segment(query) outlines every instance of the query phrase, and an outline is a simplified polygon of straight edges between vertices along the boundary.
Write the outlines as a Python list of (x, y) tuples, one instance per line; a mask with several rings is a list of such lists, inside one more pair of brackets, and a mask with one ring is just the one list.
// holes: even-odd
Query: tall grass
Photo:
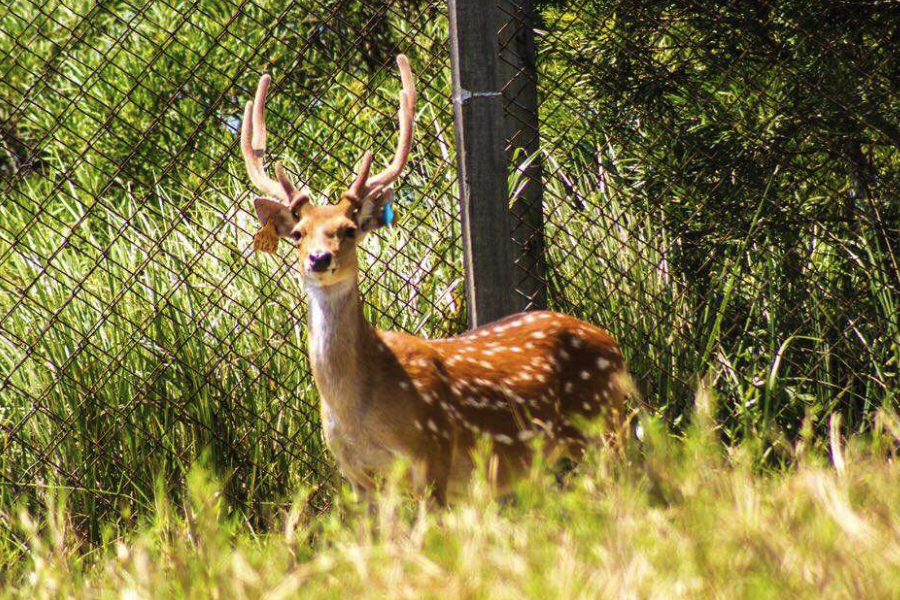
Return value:
[[(831, 412), (847, 414), (852, 428), (860, 431), (870, 427), (872, 410), (898, 406), (897, 376), (900, 363), (900, 325), (895, 284), (882, 267), (887, 254), (878, 250), (880, 236), (868, 227), (844, 238), (802, 239), (796, 242), (811, 259), (786, 282), (783, 256), (774, 257), (776, 250), (755, 241), (753, 231), (721, 257), (710, 257), (711, 275), (701, 289), (678, 270), (678, 253), (684, 241), (671, 235), (665, 209), (643, 208), (639, 176), (608, 177), (602, 192), (590, 173), (576, 177), (551, 153), (547, 162), (556, 175), (545, 182), (548, 221), (544, 235), (552, 241), (547, 256), (553, 307), (607, 327), (621, 344), (646, 401), (673, 426), (680, 427), (700, 378), (710, 377), (722, 399), (718, 417), (728, 440), (764, 435), (796, 437), (805, 417), (811, 419), (820, 435), (825, 431)], [(841, 244), (860, 249), (854, 269), (835, 257)], [(858, 292), (851, 301), (837, 290), (849, 280)], [(565, 177), (575, 179), (575, 185), (567, 188)]]
[[(259, 517), (303, 481), (319, 490), (310, 500), (320, 508), (327, 505), (333, 467), (321, 444), (317, 401), (305, 351), (305, 311), (290, 251), (270, 259), (248, 251), (256, 222), (236, 143), (239, 118), (262, 70), (272, 71), (276, 82), (268, 105), (269, 149), (326, 202), (348, 178), (364, 147), (388, 152), (394, 141), (398, 81), (390, 66), (374, 73), (360, 68), (356, 41), (370, 22), (352, 24), (342, 37), (315, 22), (331, 25), (334, 16), (319, 3), (310, 3), (302, 21), (273, 21), (283, 8), (277, 1), (240, 5), (220, 1), (156, 3), (137, 8), (119, 3), (25, 1), (0, 16), (0, 51), (10, 58), (0, 92), (0, 113), (12, 136), (40, 150), (32, 156), (3, 154), (4, 195), (0, 243), (0, 398), (0, 507), (40, 495), (43, 489), (69, 489), (69, 513), (96, 538), (106, 517), (151, 511), (158, 477), (177, 500), (187, 467), (200, 459), (224, 479), (228, 499)], [(449, 80), (447, 60), (429, 61), (446, 38), (446, 21), (391, 11), (388, 18), (402, 40), (414, 29), (417, 43), (404, 42), (416, 68), (420, 91), (419, 138), (398, 204), (395, 229), (366, 243), (362, 285), (370, 318), (379, 325), (435, 336), (458, 332), (465, 324), (456, 215), (452, 147), (447, 143)]]
[[(894, 598), (900, 582), (900, 491), (896, 453), (900, 445), (900, 423), (892, 413), (882, 412), (871, 437), (843, 440), (838, 433), (828, 448), (808, 440), (794, 447), (796, 466), (781, 474), (764, 474), (755, 469), (762, 446), (750, 440), (725, 452), (713, 426), (709, 395), (700, 395), (698, 412), (684, 439), (674, 440), (656, 418), (642, 421), (644, 446), (633, 443), (623, 458), (598, 447), (562, 486), (540, 463), (510, 497), (498, 501), (491, 496), (483, 476), (475, 477), (467, 497), (443, 511), (406, 498), (390, 478), (369, 505), (362, 505), (344, 488), (331, 512), (322, 515), (308, 509), (306, 488), (285, 511), (272, 515), (265, 532), (256, 531), (229, 511), (220, 483), (198, 470), (191, 472), (186, 498), (172, 503), (162, 492), (155, 495), (152, 515), (127, 532), (107, 528), (103, 544), (88, 551), (72, 522), (64, 496), (52, 495), (45, 511), (0, 514), (14, 535), (0, 536), (0, 594), (10, 598), (92, 597), (165, 598), (227, 597), (232, 598), (423, 598), (678, 598), (835, 597)], [(832, 467), (827, 452), (838, 459)]]
[[(23, 0), (0, 15), (0, 54), (7, 58), (0, 84), (0, 117), (10, 133), (36, 152), (13, 157), (4, 145), (0, 254), (0, 510), (50, 490), (69, 490), (66, 513), (96, 541), (108, 517), (151, 513), (161, 492), (178, 504), (188, 468), (202, 459), (237, 510), (262, 522), (300, 485), (312, 486), (311, 504), (326, 506), (334, 471), (319, 434), (318, 403), (305, 351), (305, 308), (295, 275), (295, 256), (286, 249), (275, 259), (248, 252), (256, 219), (236, 144), (237, 122), (261, 71), (270, 70), (275, 80), (268, 108), (271, 152), (327, 202), (347, 180), (363, 149), (392, 151), (398, 83), (392, 66), (366, 69), (364, 50), (374, 22), (358, 2), (336, 17), (330, 4), (303, 0), (286, 7), (276, 0), (129, 3)], [(677, 431), (685, 427), (697, 382), (705, 377), (721, 395), (716, 418), (727, 441), (764, 438), (759, 461), (786, 460), (804, 422), (823, 435), (831, 412), (841, 410), (851, 430), (866, 430), (876, 409), (897, 404), (900, 328), (896, 283), (882, 267), (890, 251), (872, 228), (803, 237), (794, 251), (808, 261), (790, 273), (783, 267), (790, 254), (769, 246), (761, 225), (711, 259), (703, 286), (685, 274), (684, 248), (689, 242), (671, 213), (644, 192), (652, 165), (625, 158), (610, 144), (592, 145), (605, 134), (579, 112), (591, 91), (582, 85), (562, 88), (552, 48), (541, 43), (541, 87), (549, 306), (607, 327), (619, 340), (642, 392), (643, 403)], [(463, 291), (446, 22), (442, 6), (406, 12), (393, 5), (385, 18), (397, 49), (410, 54), (420, 93), (416, 146), (397, 203), (398, 220), (391, 230), (364, 243), (362, 290), (368, 316), (376, 325), (434, 337), (462, 331), (467, 317)], [(856, 290), (852, 313), (827, 290)], [(601, 174), (584, 167), (602, 153)]]

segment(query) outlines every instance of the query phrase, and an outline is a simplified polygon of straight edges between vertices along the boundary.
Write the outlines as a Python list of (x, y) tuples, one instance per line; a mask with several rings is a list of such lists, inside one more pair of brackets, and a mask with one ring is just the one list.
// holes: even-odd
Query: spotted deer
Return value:
[(253, 201), (261, 225), (292, 241), (299, 254), (302, 282), (309, 304), (309, 353), (314, 377), (321, 399), (321, 416), (326, 442), (346, 478), (354, 485), (368, 489), (399, 455), (409, 460), (414, 485), (429, 490), (439, 504), (464, 490), (474, 468), (473, 453), (481, 437), (491, 440), (495, 485), (504, 491), (530, 466), (536, 446), (553, 457), (581, 457), (588, 441), (576, 423), (581, 419), (605, 418), (610, 431), (621, 431), (629, 379), (621, 352), (613, 338), (603, 330), (571, 316), (544, 311), (518, 314), (450, 339), (424, 339), (401, 332), (376, 330), (364, 317), (358, 285), (358, 248), (365, 235), (388, 224), (393, 196), (392, 186), (406, 165), (412, 145), (416, 92), (407, 57), (397, 56), (401, 79), (398, 141), (393, 159), (383, 171), (371, 175), (372, 153), (365, 153), (355, 179), (336, 204), (316, 206), (305, 189), (296, 189), (279, 163), (274, 166), (275, 180), (268, 177), (264, 163), (266, 140), (265, 101), (271, 77), (261, 77), (254, 100), (247, 103), (241, 131), (241, 147), (250, 180), (265, 195)]

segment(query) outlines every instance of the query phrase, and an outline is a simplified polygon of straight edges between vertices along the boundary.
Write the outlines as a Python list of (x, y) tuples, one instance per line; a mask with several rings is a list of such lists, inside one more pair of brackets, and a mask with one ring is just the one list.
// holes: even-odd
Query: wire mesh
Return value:
[(454, 162), (444, 7), (424, 0), (385, 2), (162, 0), (147, 3), (28, 0), (2, 3), (0, 93), (2, 222), (0, 226), (0, 338), (4, 347), (0, 361), (0, 505), (39, 500), (47, 490), (69, 489), (71, 509), (91, 527), (127, 507), (130, 514), (152, 503), (158, 478), (176, 497), (187, 466), (200, 459), (225, 476), (228, 497), (258, 514), (304, 481), (319, 490), (310, 501), (325, 507), (334, 469), (322, 446), (314, 388), (305, 351), (305, 307), (294, 275), (296, 259), (285, 245), (277, 259), (252, 254), (252, 193), (236, 144), (242, 109), (265, 70), (274, 76), (268, 109), (270, 155), (282, 159), (295, 178), (320, 194), (319, 202), (334, 201), (365, 149), (390, 159), (395, 138), (399, 82), (393, 58), (400, 51), (411, 56), (420, 96), (417, 142), (397, 200), (398, 227), (367, 244), (361, 286), (369, 316), (379, 325), (438, 336), (464, 327)]
[[(397, 226), (365, 244), (361, 286), (368, 317), (379, 326), (435, 337), (460, 332), (467, 321), (463, 286), (445, 2), (426, 0), (155, 0), (151, 1), (3, 0), (0, 21), (0, 291), (0, 506), (39, 501), (47, 490), (69, 489), (71, 508), (94, 532), (108, 515), (131, 514), (151, 504), (160, 483), (176, 497), (188, 465), (202, 460), (223, 475), (230, 500), (262, 515), (301, 482), (317, 487), (311, 502), (326, 507), (334, 469), (322, 445), (294, 255), (285, 247), (276, 258), (252, 254), (252, 192), (236, 145), (242, 110), (263, 71), (273, 75), (268, 104), (269, 153), (326, 202), (335, 200), (365, 149), (386, 159), (393, 150), (398, 83), (392, 57), (400, 51), (410, 56), (420, 96), (415, 147), (397, 196)], [(687, 415), (699, 377), (716, 387), (725, 437), (796, 435), (802, 422), (841, 409), (851, 427), (862, 427), (873, 409), (895, 404), (900, 345), (897, 170), (900, 141), (896, 9), (887, 4), (762, 2), (710, 5), (688, 0), (661, 3), (648, 0), (499, 0), (501, 52), (518, 291), (524, 308), (550, 307), (607, 327), (621, 343), (646, 405), (677, 426)]]
[[(897, 405), (900, 285), (897, 174), (898, 149), (897, 94), (896, 7), (871, 3), (754, 2), (713, 5), (696, 1), (590, 0), (586, 2), (499, 0), (508, 27), (520, 29), (535, 21), (536, 59), (534, 68), (510, 58), (505, 101), (517, 135), (529, 125), (514, 117), (521, 111), (518, 77), (537, 80), (540, 151), (517, 157), (521, 191), (538, 180), (543, 189), (544, 277), (535, 271), (536, 259), (524, 250), (519, 270), (529, 298), (535, 286), (545, 286), (550, 308), (572, 313), (609, 328), (623, 345), (646, 405), (677, 426), (688, 413), (701, 377), (717, 389), (725, 438), (797, 436), (805, 418), (816, 428), (832, 410), (842, 411), (853, 428), (864, 427), (874, 409)], [(529, 160), (541, 163), (536, 176), (522, 170)]]

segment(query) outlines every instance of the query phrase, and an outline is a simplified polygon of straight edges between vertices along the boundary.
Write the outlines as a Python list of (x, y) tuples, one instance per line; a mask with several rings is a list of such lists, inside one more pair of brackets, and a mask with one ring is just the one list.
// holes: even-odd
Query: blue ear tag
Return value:
[(383, 206), (381, 216), (381, 220), (383, 224), (387, 225), (391, 225), (394, 218), (394, 212), (392, 207), (392, 203), (388, 203)]

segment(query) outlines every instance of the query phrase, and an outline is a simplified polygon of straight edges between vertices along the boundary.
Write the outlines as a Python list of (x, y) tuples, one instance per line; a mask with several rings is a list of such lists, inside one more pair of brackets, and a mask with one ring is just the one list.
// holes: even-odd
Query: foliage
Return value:
[[(722, 371), (723, 415), (730, 438), (749, 435), (771, 420), (794, 436), (805, 414), (841, 411), (854, 427), (865, 427), (872, 409), (895, 405), (900, 356), (900, 269), (900, 198), (897, 194), (900, 139), (896, 82), (898, 65), (896, 9), (874, 4), (791, 2), (700, 3), (689, 0), (590, 0), (574, 8), (569, 2), (540, 2), (539, 69), (545, 92), (541, 133), (549, 150), (551, 221), (564, 231), (551, 230), (551, 274), (559, 281), (556, 303), (587, 316), (600, 313), (625, 343), (646, 395), (676, 425), (682, 417), (692, 374)], [(636, 273), (601, 261), (594, 271), (617, 296), (638, 288), (630, 307), (597, 295), (594, 277), (582, 285), (583, 260), (595, 250), (582, 237), (588, 226), (602, 227), (614, 222), (602, 244), (632, 248), (659, 271), (643, 282)], [(637, 324), (651, 319), (659, 329)]]
[[(150, 511), (157, 476), (177, 500), (187, 466), (201, 458), (225, 480), (229, 500), (260, 515), (303, 481), (320, 489), (310, 502), (325, 507), (333, 468), (322, 447), (317, 401), (306, 355), (305, 313), (296, 276), (296, 257), (287, 252), (278, 258), (255, 256), (249, 251), (256, 222), (236, 135), (244, 101), (251, 97), (261, 71), (270, 69), (275, 81), (268, 106), (269, 150), (328, 202), (370, 143), (383, 161), (393, 148), (398, 87), (397, 71), (351, 43), (376, 26), (371, 7), (345, 2), (302, 2), (285, 11), (281, 2), (233, 3), (208, 0), (200, 2), (149, 2), (137, 8), (125, 2), (18, 2), (0, 15), (0, 54), (11, 57), (0, 87), (0, 121), (12, 127), (2, 172), (3, 216), (0, 226), (0, 399), (0, 507), (9, 507), (20, 497), (36, 498), (43, 486), (71, 488), (70, 514), (97, 537), (105, 518)], [(450, 90), (447, 62), (428, 60), (443, 49), (447, 25), (439, 14), (421, 22), (400, 3), (378, 13), (394, 43), (402, 43), (416, 66), (420, 95), (419, 136), (397, 204), (398, 218), (392, 231), (366, 242), (363, 286), (370, 318), (379, 325), (442, 336), (461, 330), (467, 316), (460, 295), (459, 235), (455, 208), (442, 205), (455, 184), (451, 148), (443, 134), (452, 124), (444, 107)], [(414, 46), (404, 41), (414, 25), (419, 36)]]
[[(248, 251), (255, 222), (235, 138), (243, 105), (264, 69), (275, 76), (269, 107), (269, 152), (312, 189), (331, 199), (365, 149), (392, 151), (398, 82), (389, 61), (398, 48), (411, 56), (420, 90), (417, 140), (397, 204), (398, 220), (389, 234), (366, 241), (362, 286), (369, 316), (377, 325), (432, 336), (452, 335), (465, 327), (445, 6), (416, 0), (154, 1), (23, 0), (6, 4), (0, 18), (0, 192), (3, 196), (0, 236), (0, 511), (28, 498), (37, 514), (42, 488), (71, 489), (65, 514), (95, 542), (110, 520), (125, 523), (152, 512), (161, 487), (180, 506), (185, 474), (203, 455), (233, 509), (259, 525), (297, 485), (309, 485), (311, 505), (326, 507), (333, 473), (318, 430), (317, 400), (305, 352), (305, 308), (296, 283), (294, 257), (258, 257)], [(539, 2), (538, 58), (547, 271), (551, 307), (608, 327), (621, 343), (648, 407), (676, 432), (685, 427), (697, 380), (707, 376), (721, 396), (715, 417), (728, 444), (761, 442), (752, 459), (769, 466), (789, 461), (804, 424), (825, 435), (831, 413), (840, 411), (853, 432), (872, 427), (876, 409), (897, 405), (900, 333), (896, 117), (896, 23), (884, 4), (741, 3), (715, 7), (684, 1), (574, 2)]]

